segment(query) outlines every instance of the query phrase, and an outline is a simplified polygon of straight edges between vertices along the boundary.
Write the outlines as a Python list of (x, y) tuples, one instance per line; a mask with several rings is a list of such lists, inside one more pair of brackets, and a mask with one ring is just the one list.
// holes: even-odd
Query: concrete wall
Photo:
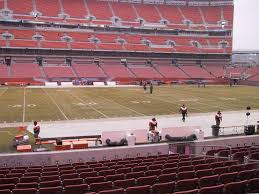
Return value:
[(124, 158), (133, 157), (154, 155), (163, 154), (168, 154), (169, 150), (168, 149), (168, 144), (164, 143), (160, 144), (151, 144), (145, 145), (117, 147), (97, 148), (82, 150), (61, 151), (30, 153), (8, 154), (0, 154), (0, 167), (3, 166), (13, 167), (17, 166), (40, 165), (54, 165), (58, 162), (59, 164), (63, 164), (73, 162), (86, 162), (91, 161), (110, 160), (120, 158)]

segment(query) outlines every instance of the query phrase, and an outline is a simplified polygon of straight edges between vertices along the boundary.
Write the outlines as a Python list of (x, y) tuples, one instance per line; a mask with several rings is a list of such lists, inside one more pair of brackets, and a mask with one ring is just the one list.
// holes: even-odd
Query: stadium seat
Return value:
[(144, 185), (146, 186), (140, 186), (128, 187), (126, 190), (126, 194), (149, 194), (150, 192), (150, 186), (148, 185)]
[(87, 192), (88, 190), (88, 185), (84, 184), (79, 184), (75, 185), (68, 185), (63, 188), (65, 188), (65, 192), (63, 193), (68, 194), (83, 194)]
[(181, 180), (177, 182), (177, 189), (180, 191), (184, 191), (196, 189), (198, 186), (198, 179), (196, 178), (192, 179), (187, 179)]
[(65, 179), (62, 181), (64, 186), (70, 185), (74, 185), (83, 184), (84, 182), (82, 178), (75, 178), (73, 179)]
[(151, 185), (155, 184), (156, 180), (157, 180), (157, 176), (153, 175), (155, 176), (149, 176), (141, 177), (137, 178), (137, 185), (141, 186), (146, 185)]
[(195, 189), (186, 191), (175, 192), (174, 194), (198, 194), (199, 192), (199, 190), (198, 189)]
[(207, 193), (212, 194), (224, 194), (224, 185), (222, 184), (220, 185), (212, 186), (200, 188), (199, 193), (200, 194), (209, 194)]
[(186, 171), (182, 172), (179, 172), (177, 175), (178, 180), (189, 179), (191, 179), (195, 178), (195, 171)]
[(247, 183), (247, 181), (238, 181), (240, 182), (236, 182), (228, 183), (224, 185), (225, 193), (228, 194), (242, 194), (246, 193)]
[(196, 173), (196, 177), (199, 178), (206, 176), (214, 175), (213, 174), (213, 173), (212, 169), (206, 169), (202, 170), (197, 170)]
[(241, 180), (248, 180), (254, 178), (254, 176), (256, 172), (256, 170), (254, 169), (250, 170), (246, 170), (240, 171), (238, 173), (238, 178)]
[(126, 174), (126, 178), (128, 179), (133, 178), (136, 178), (134, 179), (144, 176), (144, 171), (141, 171), (137, 172), (131, 172)]
[(178, 172), (192, 171), (194, 170), (194, 166), (190, 165), (191, 166), (182, 166), (178, 168)]
[(35, 182), (39, 182), (39, 176), (30, 176), (26, 177), (21, 177), (20, 179), (20, 183), (26, 183)]
[(153, 170), (148, 170), (145, 172), (145, 176), (153, 176), (154, 175), (159, 176), (161, 173), (161, 169), (163, 168), (159, 169)]
[(252, 178), (254, 179), (250, 179), (248, 182), (248, 186), (247, 189), (248, 187), (248, 192), (253, 193), (258, 193), (259, 191), (259, 178)]
[(124, 194), (124, 189), (120, 188), (118, 189), (114, 189), (102, 191), (99, 192), (99, 194)]
[(94, 177), (89, 177), (85, 178), (85, 182), (88, 184), (94, 183), (103, 182), (105, 181), (105, 177), (103, 176), (98, 176)]
[(29, 188), (33, 188), (38, 189), (38, 183), (36, 182), (32, 182), (28, 183), (18, 183), (16, 184), (16, 188), (21, 189)]
[(162, 174), (158, 176), (158, 182), (161, 183), (172, 182), (176, 180), (176, 173), (170, 173), (166, 174)]
[(5, 190), (0, 190), (0, 194), (11, 194), (12, 192), (8, 189), (3, 189)]
[(15, 188), (15, 184), (0, 184), (0, 190), (13, 190)]
[(62, 194), (63, 192), (63, 190), (61, 186), (56, 186), (58, 187), (47, 187), (41, 188), (40, 186), (39, 190), (39, 194), (51, 194), (49, 193), (54, 194)]
[(112, 183), (111, 181), (107, 181), (105, 182), (91, 183), (89, 189), (91, 191), (95, 192), (99, 192), (103, 190), (108, 190), (112, 189)]
[(17, 188), (13, 190), (12, 193), (13, 194), (37, 194), (37, 189), (35, 188)]
[(217, 185), (218, 183), (219, 176), (217, 175), (213, 175), (211, 176), (205, 176), (199, 179), (199, 182), (200, 188), (205, 187), (209, 187)]
[(40, 182), (40, 188), (51, 187), (56, 187), (61, 186), (61, 181), (59, 180), (54, 180), (52, 181), (48, 181)]
[(106, 178), (107, 181), (123, 180), (124, 178), (124, 174), (115, 174), (113, 175), (107, 175)]
[(43, 173), (40, 179), (42, 181), (40, 182), (51, 181), (59, 180), (61, 178), (57, 175), (49, 176), (43, 176)]
[(218, 167), (213, 169), (214, 174), (219, 174), (228, 173), (229, 172), (229, 168), (227, 167)]
[(231, 173), (224, 173), (219, 176), (219, 182), (223, 184), (228, 184), (226, 183), (234, 182), (236, 179), (238, 175), (238, 172), (233, 172)]
[(126, 189), (126, 188), (135, 186), (135, 179), (133, 178), (130, 179), (119, 180), (115, 180), (114, 182), (114, 186), (119, 188), (123, 188)]
[(158, 194), (171, 193), (174, 191), (175, 187), (175, 182), (167, 182), (163, 183), (157, 183), (152, 186), (152, 190), (154, 194)]

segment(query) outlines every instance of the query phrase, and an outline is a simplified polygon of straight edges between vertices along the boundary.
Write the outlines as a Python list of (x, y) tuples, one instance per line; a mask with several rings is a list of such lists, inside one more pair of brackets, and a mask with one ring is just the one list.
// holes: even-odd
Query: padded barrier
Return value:
[(123, 146), (128, 145), (128, 143), (126, 139), (125, 138), (121, 139), (119, 142), (115, 141), (111, 141), (110, 139), (106, 139), (106, 144), (109, 146)]
[(194, 134), (188, 135), (190, 136), (178, 137), (173, 137), (167, 134), (165, 137), (168, 141), (173, 141), (177, 142), (184, 141), (192, 141), (197, 140), (197, 136)]

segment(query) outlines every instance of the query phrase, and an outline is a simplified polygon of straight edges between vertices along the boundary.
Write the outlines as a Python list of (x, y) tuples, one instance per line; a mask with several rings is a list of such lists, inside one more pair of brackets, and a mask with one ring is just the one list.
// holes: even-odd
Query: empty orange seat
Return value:
[(88, 142), (86, 141), (74, 141), (72, 142), (73, 146), (73, 149), (83, 149), (88, 148)]
[(20, 152), (30, 152), (32, 150), (31, 145), (18, 145), (17, 147), (17, 151)]
[(55, 145), (55, 149), (56, 151), (63, 150), (70, 150), (71, 146), (71, 142), (62, 142), (62, 145), (58, 145), (54, 144)]

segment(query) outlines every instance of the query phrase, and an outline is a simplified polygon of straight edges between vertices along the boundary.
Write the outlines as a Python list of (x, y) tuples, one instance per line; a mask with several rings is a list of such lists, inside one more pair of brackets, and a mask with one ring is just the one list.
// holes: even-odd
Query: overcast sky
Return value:
[(259, 0), (234, 0), (234, 19), (233, 40), (233, 50), (236, 51), (259, 51)]

